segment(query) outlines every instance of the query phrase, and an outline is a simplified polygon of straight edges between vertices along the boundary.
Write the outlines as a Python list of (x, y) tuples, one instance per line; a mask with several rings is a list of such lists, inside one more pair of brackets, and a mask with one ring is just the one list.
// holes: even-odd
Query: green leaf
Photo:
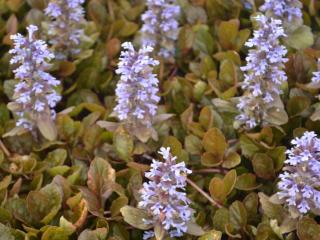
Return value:
[(214, 39), (213, 38), (206, 27), (199, 27), (199, 29), (197, 29), (195, 36), (194, 47), (196, 50), (200, 50), (202, 52), (210, 55), (213, 53), (215, 45)]
[(308, 217), (304, 217), (300, 219), (297, 225), (297, 234), (300, 240), (318, 240), (320, 237), (320, 225), (314, 220)]
[(48, 226), (48, 227), (44, 232), (41, 238), (41, 240), (68, 240), (69, 238), (69, 234), (64, 228), (55, 226)]
[(94, 230), (91, 230), (87, 229), (82, 232), (81, 233), (78, 239), (79, 240), (106, 240), (107, 238), (108, 233), (108, 229), (106, 228), (98, 228)]
[(212, 230), (208, 232), (199, 238), (197, 239), (200, 240), (221, 240), (222, 236), (222, 232), (214, 230)]
[(1, 223), (0, 224), (0, 232), (1, 234), (0, 239), (3, 240), (16, 240), (15, 236), (14, 236), (13, 232), (10, 228), (6, 226)]
[(172, 136), (167, 136), (169, 137), (166, 137), (162, 145), (162, 146), (166, 147), (170, 147), (170, 148), (172, 155), (177, 156), (179, 158), (180, 155), (182, 151), (182, 145), (178, 139)]
[(239, 201), (236, 201), (232, 203), (233, 204), (229, 207), (230, 217), (230, 222), (235, 229), (239, 229), (244, 228), (247, 224), (247, 212), (245, 207), (243, 203)]
[(288, 37), (286, 38), (285, 39), (285, 43), (289, 46), (295, 49), (300, 50), (307, 48), (312, 46), (314, 42), (314, 38), (310, 27), (303, 25), (296, 29), (294, 32), (290, 33)]
[(139, 229), (143, 230), (147, 230), (151, 228), (152, 226), (153, 225), (147, 224), (143, 221), (143, 219), (147, 219), (149, 218), (146, 211), (141, 209), (136, 208), (129, 206), (125, 206), (120, 209), (120, 211), (121, 213), (124, 218), (124, 222), (125, 221), (132, 226)]
[(258, 177), (269, 180), (275, 178), (275, 173), (273, 160), (266, 154), (260, 153), (256, 153), (258, 154), (255, 154), (252, 160), (254, 171)]
[(115, 180), (115, 171), (112, 167), (107, 160), (99, 157), (96, 157), (91, 163), (89, 168), (88, 175), (88, 179), (87, 184), (90, 190), (95, 194), (96, 194), (101, 201), (101, 206), (103, 206), (106, 199), (110, 196), (113, 191), (113, 187)]
[(240, 136), (240, 144), (241, 150), (243, 155), (249, 158), (253, 156), (255, 153), (262, 152), (263, 148), (257, 143), (253, 140), (244, 134)]
[(113, 144), (117, 153), (121, 159), (122, 159), (128, 162), (129, 161), (131, 161), (134, 148), (134, 143), (132, 137), (121, 127), (117, 129), (113, 136)]
[(37, 118), (37, 124), (38, 128), (43, 136), (50, 141), (52, 141), (56, 140), (57, 136), (57, 130), (55, 125), (51, 118), (51, 116), (47, 114), (43, 114)]
[(285, 212), (281, 205), (276, 204), (272, 203), (269, 199), (269, 197), (262, 193), (259, 193), (259, 200), (263, 211), (268, 217), (272, 219), (275, 219), (279, 222), (277, 223), (281, 223), (284, 218), (285, 220)]
[(211, 128), (213, 124), (214, 116), (213, 118), (213, 113), (210, 107), (209, 106), (205, 106), (205, 107), (201, 109), (199, 118), (199, 122), (203, 128), (207, 129), (207, 130)]
[(224, 159), (219, 156), (217, 156), (210, 152), (205, 152), (201, 157), (201, 163), (203, 166), (212, 167), (219, 166), (222, 162), (223, 160)]
[(224, 168), (230, 169), (235, 167), (241, 163), (241, 156), (236, 152), (228, 152), (223, 161), (222, 166)]
[(44, 224), (48, 224), (54, 218), (61, 208), (63, 193), (59, 186), (55, 182), (47, 185), (43, 188), (38, 191), (32, 191), (28, 193), (27, 200), (27, 205), (28, 211), (34, 219), (36, 219)]
[(215, 155), (218, 158), (223, 158), (226, 148), (227, 150), (227, 145), (226, 140), (222, 132), (217, 128), (213, 128), (206, 132), (205, 134), (202, 141), (203, 146), (206, 151), (211, 153)]
[(219, 26), (218, 29), (218, 35), (219, 41), (223, 48), (226, 49), (232, 49), (235, 42), (237, 36), (240, 23), (238, 19), (232, 19), (228, 21), (222, 21)]
[(187, 224), (187, 233), (194, 236), (200, 236), (204, 234), (205, 233), (201, 226), (200, 226), (196, 223), (192, 221), (189, 221)]
[(296, 116), (301, 114), (309, 108), (311, 103), (310, 99), (304, 96), (295, 96), (291, 98), (290, 98), (287, 104), (287, 107), (289, 116)]
[(128, 198), (124, 196), (120, 196), (120, 197), (114, 200), (114, 202), (113, 200), (110, 208), (111, 214), (112, 218), (113, 217), (119, 214), (120, 213), (120, 209), (128, 204)]
[(225, 230), (225, 225), (229, 223), (230, 221), (230, 219), (229, 210), (225, 208), (219, 208), (215, 213), (215, 214), (213, 218), (213, 227), (217, 230), (224, 232)]
[(256, 176), (253, 174), (249, 173), (245, 173), (237, 177), (237, 182), (236, 180), (235, 188), (240, 190), (249, 191), (253, 190), (258, 188), (259, 186), (256, 182)]
[(185, 139), (185, 149), (191, 154), (197, 155), (201, 154), (202, 148), (202, 144), (201, 140), (197, 137), (193, 135), (188, 135)]
[(234, 187), (236, 182), (237, 176), (236, 172), (235, 170), (231, 170), (225, 175), (223, 179), (222, 179), (215, 177), (210, 181), (209, 190), (212, 197), (217, 200), (221, 203), (223, 203), (229, 193), (230, 194)]

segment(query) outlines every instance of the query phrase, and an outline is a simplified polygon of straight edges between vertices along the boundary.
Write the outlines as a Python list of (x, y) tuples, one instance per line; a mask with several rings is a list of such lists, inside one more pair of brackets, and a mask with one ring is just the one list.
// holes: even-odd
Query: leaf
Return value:
[(115, 171), (112, 167), (107, 160), (99, 157), (96, 157), (91, 163), (89, 168), (88, 175), (88, 179), (87, 184), (89, 188), (93, 193), (97, 195), (101, 202), (101, 206), (103, 206), (106, 199), (110, 196), (113, 191), (113, 184), (115, 181)]
[(195, 35), (195, 39), (193, 47), (197, 50), (198, 50), (209, 55), (210, 55), (213, 53), (215, 45), (214, 39), (213, 38), (206, 27), (205, 27), (202, 26), (198, 28)]
[(239, 201), (236, 201), (232, 203), (232, 204), (229, 208), (230, 218), (230, 222), (235, 229), (239, 229), (244, 228), (247, 224), (247, 212), (243, 203)]
[(57, 130), (55, 125), (51, 118), (52, 117), (47, 114), (41, 114), (37, 119), (37, 124), (38, 128), (43, 136), (50, 141), (52, 141), (56, 140), (57, 136)]
[(0, 191), (3, 190), (7, 189), (8, 187), (11, 183), (12, 177), (11, 175), (8, 175), (4, 177), (3, 178), (0, 182)]
[(285, 43), (291, 47), (298, 50), (301, 50), (312, 46), (314, 42), (314, 38), (310, 27), (304, 25), (297, 28), (292, 34), (291, 32), (287, 38), (285, 38)]
[(8, 227), (4, 225), (1, 222), (0, 224), (0, 230), (1, 234), (0, 239), (3, 240), (16, 240), (15, 236), (12, 234), (12, 230)]
[(124, 221), (136, 228), (143, 230), (147, 230), (151, 228), (153, 226), (149, 224), (147, 224), (142, 220), (144, 219), (148, 219), (147, 211), (129, 206), (125, 206), (120, 209), (120, 211), (121, 213), (124, 218)]
[(219, 208), (215, 213), (215, 214), (213, 218), (213, 227), (217, 230), (224, 232), (225, 230), (225, 225), (229, 223), (230, 221), (230, 217), (228, 209), (224, 208)]
[(223, 161), (222, 166), (224, 168), (230, 169), (235, 167), (241, 163), (241, 156), (236, 152), (228, 152)]
[(306, 109), (307, 111), (310, 106), (311, 102), (310, 99), (304, 96), (295, 96), (291, 98), (290, 98), (287, 104), (287, 107), (289, 116), (294, 116), (301, 115)]
[(287, 123), (288, 121), (288, 116), (286, 112), (283, 108), (273, 107), (269, 109), (268, 110), (266, 114), (266, 118), (265, 116), (266, 121), (270, 123), (275, 125), (279, 125), (279, 126)]
[(201, 154), (202, 148), (202, 144), (201, 140), (197, 137), (193, 135), (188, 135), (185, 139), (185, 149), (191, 154), (197, 155)]
[(268, 217), (272, 219), (275, 219), (279, 222), (277, 223), (281, 223), (284, 218), (285, 220), (285, 212), (281, 205), (275, 204), (271, 202), (270, 203), (269, 197), (262, 193), (258, 193), (259, 197), (259, 200), (263, 211)]
[(64, 149), (59, 149), (61, 148), (57, 149), (56, 149), (48, 153), (48, 154), (44, 161), (48, 164), (49, 167), (60, 166), (58, 165), (63, 165), (67, 157), (67, 151)]
[(221, 240), (222, 236), (222, 232), (214, 230), (212, 230), (208, 232), (199, 238), (197, 239), (200, 240)]
[(263, 148), (257, 143), (253, 140), (244, 134), (240, 136), (240, 144), (241, 150), (243, 155), (249, 158), (253, 156), (255, 153), (262, 152)]
[(106, 240), (107, 238), (108, 233), (108, 229), (106, 228), (98, 228), (94, 230), (91, 230), (87, 229), (82, 232), (81, 233), (78, 239), (79, 240)]
[(218, 166), (222, 163), (223, 159), (217, 156), (210, 152), (205, 152), (201, 157), (201, 163), (203, 166), (212, 167)]
[(69, 234), (64, 228), (55, 226), (49, 226), (44, 232), (41, 238), (41, 240), (68, 240), (69, 238)]
[(275, 178), (275, 173), (273, 160), (267, 155), (262, 153), (259, 153), (255, 154), (253, 159), (252, 160), (254, 171), (258, 177), (269, 180)]
[(62, 61), (59, 66), (59, 73), (58, 71), (59, 76), (64, 77), (70, 76), (71, 75), (75, 72), (76, 68), (75, 64), (73, 62), (63, 61)]
[(110, 208), (111, 214), (112, 218), (113, 217), (119, 214), (120, 213), (120, 209), (128, 204), (128, 198), (124, 196), (120, 196), (119, 198), (115, 199), (112, 203)]
[(203, 146), (206, 151), (211, 153), (215, 155), (217, 157), (222, 159), (224, 155), (227, 145), (226, 140), (223, 134), (220, 130), (216, 128), (212, 128), (207, 132), (205, 134), (202, 141)]
[(218, 34), (219, 42), (225, 50), (226, 49), (232, 49), (233, 47), (233, 45), (238, 34), (238, 31), (240, 23), (238, 19), (232, 19), (228, 21), (222, 21), (219, 26), (218, 29)]
[(59, 186), (55, 182), (47, 185), (38, 191), (30, 191), (26, 199), (27, 201), (27, 207), (28, 211), (32, 216), (35, 219), (42, 223), (47, 224), (54, 218), (59, 211), (62, 203), (63, 193)]
[(130, 162), (132, 158), (131, 154), (132, 155), (134, 148), (134, 143), (132, 137), (121, 127), (120, 127), (114, 132), (113, 139), (113, 146), (114, 146), (116, 151), (120, 158), (128, 162), (129, 160)]
[(218, 179), (220, 178), (215, 177), (210, 181), (209, 190), (212, 197), (216, 199), (220, 202), (222, 203), (231, 192), (233, 189), (235, 185), (237, 177), (236, 171), (235, 170), (231, 170), (225, 175), (223, 179)]
[(320, 225), (314, 220), (308, 217), (304, 217), (300, 219), (297, 225), (297, 234), (300, 240), (318, 240), (320, 237)]
[(172, 136), (167, 136), (169, 137), (166, 137), (162, 145), (164, 147), (170, 147), (170, 152), (171, 150), (172, 155), (179, 157), (182, 151), (182, 145), (178, 139)]
[(249, 191), (259, 188), (259, 186), (256, 182), (256, 176), (253, 174), (249, 173), (245, 173), (237, 177), (237, 182), (236, 180), (235, 188), (240, 190)]
[(203, 229), (196, 223), (192, 221), (189, 221), (187, 224), (187, 233), (194, 236), (200, 236), (204, 234), (205, 233)]
[(210, 107), (208, 106), (206, 106), (200, 111), (199, 122), (202, 126), (203, 127), (208, 130), (209, 129), (212, 127), (213, 123), (213, 113)]
[(276, 172), (281, 170), (283, 166), (285, 159), (286, 161), (286, 156), (285, 151), (286, 153), (286, 147), (282, 146), (280, 146), (275, 148), (271, 150), (268, 150), (267, 152), (268, 156), (272, 157), (274, 168)]

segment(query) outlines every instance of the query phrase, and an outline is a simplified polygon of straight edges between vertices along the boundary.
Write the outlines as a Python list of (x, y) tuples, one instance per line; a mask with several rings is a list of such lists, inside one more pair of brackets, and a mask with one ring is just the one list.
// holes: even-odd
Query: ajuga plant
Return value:
[(269, 18), (263, 15), (260, 15), (254, 18), (258, 25), (258, 29), (254, 31), (254, 37), (247, 41), (245, 45), (250, 48), (248, 55), (246, 58), (247, 64), (240, 69), (244, 72), (244, 80), (241, 86), (245, 93), (240, 98), (237, 106), (241, 113), (236, 118), (240, 123), (245, 125), (248, 128), (252, 128), (272, 120), (267, 118), (271, 111), (281, 111), (283, 105), (279, 97), (281, 93), (281, 85), (288, 79), (284, 71), (284, 64), (287, 60), (284, 56), (286, 55), (287, 51), (285, 47), (280, 44), (279, 38), (286, 35), (285, 34), (280, 20)]
[[(176, 163), (176, 157), (170, 153), (170, 148), (161, 147), (159, 152), (162, 156), (164, 161), (153, 160), (150, 171), (145, 173), (145, 177), (151, 181), (143, 184), (143, 188), (141, 190), (141, 200), (138, 205), (138, 207), (147, 211), (148, 218), (144, 219), (145, 223), (154, 227), (160, 230), (164, 236), (168, 235), (171, 237), (181, 237), (187, 230), (187, 226), (193, 216), (193, 210), (190, 206), (190, 201), (186, 195), (185, 191), (187, 175), (191, 174), (191, 170), (187, 169), (184, 162)], [(148, 239), (154, 237), (154, 231), (146, 231), (144, 234), (144, 239)]]
[(121, 53), (120, 60), (116, 73), (121, 76), (116, 88), (116, 98), (117, 104), (114, 110), (117, 117), (126, 125), (129, 130), (136, 130), (140, 128), (150, 128), (152, 125), (152, 121), (157, 112), (157, 105), (160, 99), (158, 95), (158, 80), (156, 75), (152, 73), (154, 66), (156, 66), (160, 63), (149, 56), (154, 49), (150, 46), (143, 46), (140, 50), (136, 51), (130, 42), (126, 42), (122, 44), (123, 50)]
[(314, 132), (305, 132), (302, 137), (298, 137), (291, 141), (293, 146), (291, 149), (287, 150), (288, 158), (285, 162), (284, 173), (280, 174), (280, 181), (278, 184), (279, 189), (278, 196), (281, 199), (285, 200), (285, 203), (294, 215), (299, 214), (305, 214), (311, 211), (316, 214), (320, 214), (320, 140)]
[(49, 43), (53, 48), (57, 60), (65, 60), (73, 57), (80, 53), (81, 40), (84, 36), (84, 24), (85, 26), (84, 10), (82, 6), (81, 6), (84, 2), (84, 0), (51, 0), (45, 10), (45, 13), (48, 18), (46, 29)]
[(265, 2), (260, 8), (261, 11), (265, 12), (267, 16), (277, 19), (280, 19), (282, 22), (286, 31), (290, 31), (295, 29), (303, 24), (302, 13), (302, 3), (298, 0), (265, 0)]
[(14, 71), (15, 78), (18, 82), (14, 88), (13, 101), (7, 105), (17, 118), (16, 125), (32, 131), (38, 126), (42, 126), (43, 121), (50, 121), (55, 118), (55, 114), (54, 108), (61, 99), (61, 96), (57, 93), (56, 89), (60, 82), (47, 72), (49, 66), (49, 62), (54, 58), (54, 54), (48, 50), (48, 48), (45, 42), (36, 38), (37, 27), (33, 25), (28, 25), (26, 38), (19, 33), (11, 36), (14, 43), (14, 48), (9, 51), (12, 56), (10, 63), (15, 67)]
[(175, 53), (176, 46), (175, 42), (177, 39), (179, 33), (178, 29), (179, 25), (178, 20), (180, 13), (180, 8), (177, 4), (175, 0), (147, 0), (147, 5), (148, 9), (142, 16), (143, 25), (141, 30), (142, 34), (141, 39), (143, 45), (150, 45), (154, 47), (154, 50), (158, 56), (160, 56), (167, 60), (170, 59), (172, 60)]

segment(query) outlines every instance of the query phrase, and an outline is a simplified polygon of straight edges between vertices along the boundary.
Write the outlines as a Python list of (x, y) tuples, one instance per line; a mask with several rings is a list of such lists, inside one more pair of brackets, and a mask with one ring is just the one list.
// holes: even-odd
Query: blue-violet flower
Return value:
[(142, 16), (143, 25), (141, 30), (142, 34), (142, 45), (149, 45), (153, 46), (158, 55), (167, 58), (172, 58), (175, 53), (175, 42), (178, 36), (179, 31), (178, 30), (179, 25), (177, 20), (180, 14), (180, 8), (174, 0), (147, 0), (147, 5), (148, 9)]
[(263, 15), (260, 15), (255, 18), (258, 24), (258, 29), (254, 31), (254, 36), (246, 42), (246, 46), (251, 48), (246, 59), (247, 65), (241, 68), (244, 73), (244, 80), (242, 84), (242, 89), (246, 92), (240, 98), (237, 106), (241, 113), (236, 118), (241, 124), (245, 124), (247, 128), (252, 128), (263, 123), (267, 115), (269, 109), (282, 104), (279, 95), (281, 92), (281, 86), (287, 79), (284, 69), (284, 64), (287, 60), (284, 56), (286, 55), (287, 51), (285, 47), (280, 44), (279, 39), (280, 37), (285, 36), (280, 20), (269, 18)]
[(292, 140), (293, 147), (289, 150), (287, 150), (288, 158), (285, 162), (284, 172), (280, 176), (280, 181), (278, 184), (279, 191), (277, 194), (280, 199), (284, 199), (287, 205), (292, 209), (301, 214), (306, 214), (309, 210), (313, 211), (320, 210), (320, 140), (314, 132), (305, 132), (303, 136)]
[(14, 43), (14, 48), (9, 51), (13, 56), (10, 62), (13, 65), (18, 67), (14, 70), (15, 78), (20, 81), (15, 85), (13, 98), (14, 102), (9, 103), (9, 107), (19, 119), (15, 124), (30, 130), (37, 126), (37, 119), (44, 116), (51, 117), (55, 117), (55, 111), (51, 109), (61, 100), (61, 96), (57, 94), (55, 88), (61, 83), (48, 73), (46, 71), (49, 66), (48, 62), (54, 58), (54, 54), (49, 51), (45, 42), (41, 40), (36, 39), (35, 33), (38, 29), (35, 25), (27, 26), (28, 36), (24, 38), (20, 33), (10, 36)]
[(161, 98), (158, 95), (158, 80), (155, 74), (152, 73), (154, 67), (160, 63), (149, 56), (153, 49), (151, 46), (143, 46), (139, 51), (135, 51), (133, 46), (130, 42), (126, 42), (121, 45), (125, 49), (121, 53), (120, 60), (116, 73), (121, 76), (116, 88), (116, 96), (117, 104), (113, 111), (121, 121), (125, 121), (129, 125), (134, 126), (138, 125), (148, 127), (152, 126), (152, 121), (157, 112), (157, 104)]
[[(153, 160), (150, 171), (145, 174), (145, 177), (151, 180), (147, 183), (144, 183), (141, 192), (141, 200), (138, 205), (138, 207), (147, 211), (150, 217), (151, 218), (143, 220), (148, 224), (154, 224), (152, 225), (160, 224), (166, 232), (168, 234), (172, 237), (178, 237), (183, 235), (187, 230), (187, 224), (193, 216), (193, 209), (189, 207), (190, 201), (185, 194), (186, 181), (187, 175), (191, 173), (191, 170), (187, 169), (184, 162), (176, 163), (176, 158), (170, 152), (170, 148), (161, 147), (159, 153), (163, 156), (164, 162)], [(145, 240), (154, 236), (154, 231), (146, 231), (144, 235)]]
[(79, 54), (80, 50), (79, 46), (81, 43), (81, 36), (84, 34), (83, 25), (85, 21), (84, 16), (84, 10), (81, 4), (83, 4), (85, 0), (50, 0), (49, 4), (45, 10), (45, 14), (49, 17), (49, 22), (47, 28), (47, 33), (49, 40), (50, 45), (52, 45), (57, 59), (64, 60), (75, 55)]
[(320, 58), (319, 58), (317, 63), (318, 67), (317, 66), (318, 70), (318, 71), (313, 72), (313, 76), (311, 80), (312, 83), (320, 83)]
[(265, 2), (260, 8), (261, 11), (265, 13), (268, 17), (270, 17), (281, 20), (283, 23), (284, 27), (286, 30), (290, 29), (294, 30), (297, 27), (302, 25), (303, 24), (302, 13), (302, 3), (298, 0), (265, 0)]

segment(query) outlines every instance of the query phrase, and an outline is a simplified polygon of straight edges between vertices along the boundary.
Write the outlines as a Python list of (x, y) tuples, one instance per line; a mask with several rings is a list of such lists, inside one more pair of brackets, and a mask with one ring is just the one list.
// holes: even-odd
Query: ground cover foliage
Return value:
[[(189, 239), (210, 240), (233, 239), (282, 240), (320, 240), (320, 142), (316, 135), (320, 133), (319, 73), (320, 43), (320, 2), (313, 0), (275, 2), (291, 3), (303, 12), (291, 15), (286, 12), (277, 15), (266, 8), (273, 1), (247, 0), (177, 0), (165, 19), (165, 23), (153, 35), (150, 29), (160, 23), (152, 21), (152, 13), (146, 13), (148, 0), (102, 0), (74, 1), (74, 7), (63, 13), (71, 16), (66, 27), (58, 24), (66, 19), (58, 16), (53, 7), (48, 9), (49, 0), (0, 0), (0, 135), (0, 240), (122, 240), (150, 238), (158, 239)], [(170, 191), (170, 203), (179, 205), (180, 215), (173, 220), (161, 211), (150, 218), (150, 210), (158, 201), (148, 199), (153, 192), (152, 182), (161, 183), (159, 202)], [(17, 90), (17, 84), (25, 79), (52, 81), (38, 91), (44, 101), (55, 100), (45, 106), (37, 101), (30, 107), (22, 98), (32, 83), (27, 82)], [(21, 59), (12, 62), (13, 55), (28, 54), (21, 46), (42, 46), (33, 61), (35, 68), (29, 69), (29, 65), (22, 63), (23, 68), (17, 69)], [(145, 87), (149, 91), (136, 102), (136, 92), (127, 93), (126, 76), (129, 72), (133, 84), (146, 80)], [(171, 173), (169, 186), (158, 179), (167, 172)], [(132, 63), (129, 57), (141, 55), (141, 66)], [(181, 234), (167, 229), (164, 224), (182, 230)], [(261, 18), (261, 14), (279, 20), (275, 22)], [(44, 43), (55, 56), (48, 57)], [(50, 1), (66, 7), (63, 0)], [(257, 70), (265, 65), (271, 68), (263, 72)], [(154, 48), (142, 48), (141, 44), (151, 44)], [(264, 33), (255, 37), (254, 32), (260, 30)], [(22, 36), (13, 39), (9, 37), (18, 33)], [(24, 37), (30, 40), (18, 46)], [(279, 81), (263, 85), (269, 79)], [(140, 104), (142, 109), (137, 109), (135, 104)], [(84, 12), (76, 11), (83, 6)], [(153, 95), (152, 103), (147, 101)], [(42, 38), (43, 43), (35, 41)]]

